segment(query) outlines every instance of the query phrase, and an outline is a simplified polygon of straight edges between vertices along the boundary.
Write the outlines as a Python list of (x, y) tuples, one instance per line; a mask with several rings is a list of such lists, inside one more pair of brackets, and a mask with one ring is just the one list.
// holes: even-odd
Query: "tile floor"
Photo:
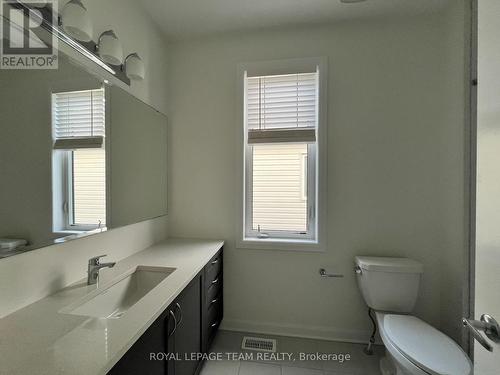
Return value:
[[(383, 355), (384, 349), (380, 346), (374, 346), (375, 355), (367, 356), (362, 352), (365, 345), (287, 337), (244, 333), (220, 330), (211, 348), (211, 353), (220, 353), (218, 359), (210, 360), (205, 363), (200, 375), (381, 375), (378, 368), (379, 358)], [(277, 353), (283, 353), (283, 358), (270, 358), (256, 357), (259, 352), (242, 350), (241, 345), (243, 336), (248, 336), (272, 338), (277, 339)], [(300, 360), (300, 353), (330, 353), (330, 360), (320, 360), (316, 358), (309, 358), (305, 360)], [(345, 360), (341, 363), (339, 359), (341, 354), (350, 356), (350, 360)], [(333, 354), (337, 354), (338, 359), (334, 360)], [(293, 357), (290, 359), (287, 352)]]

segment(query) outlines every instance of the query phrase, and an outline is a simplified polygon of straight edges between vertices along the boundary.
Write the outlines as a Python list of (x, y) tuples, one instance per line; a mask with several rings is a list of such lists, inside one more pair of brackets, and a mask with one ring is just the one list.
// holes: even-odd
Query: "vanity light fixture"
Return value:
[(78, 40), (85, 42), (89, 42), (92, 40), (93, 30), (93, 25), (86, 8), (80, 0), (70, 0), (63, 8), (61, 16), (61, 23), (64, 30), (66, 32), (71, 36)]
[(144, 63), (141, 57), (136, 53), (130, 53), (125, 59), (123, 68), (126, 75), (130, 80), (143, 80), (145, 77), (145, 68)]
[(123, 60), (123, 49), (121, 44), (118, 38), (113, 30), (107, 30), (100, 35), (96, 48), (99, 55), (104, 62), (114, 65), (121, 65)]

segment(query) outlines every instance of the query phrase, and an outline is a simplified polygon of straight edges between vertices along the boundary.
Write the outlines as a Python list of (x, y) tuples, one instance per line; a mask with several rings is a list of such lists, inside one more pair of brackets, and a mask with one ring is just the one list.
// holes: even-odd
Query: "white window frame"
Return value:
[[(238, 179), (239, 195), (240, 199), (237, 212), (238, 217), (237, 248), (252, 249), (286, 250), (303, 251), (326, 251), (326, 163), (327, 159), (326, 155), (327, 99), (327, 58), (312, 58), (265, 61), (239, 64), (237, 71), (237, 95), (238, 101), (237, 116), (238, 132), (237, 151), (241, 158), (236, 175)], [(308, 144), (308, 185), (316, 188), (307, 190), (308, 209), (308, 228), (307, 233), (295, 233), (287, 231), (267, 231), (262, 235), (252, 228), (252, 212), (251, 208), (252, 192), (252, 146), (248, 145), (245, 121), (245, 81), (247, 74), (260, 76), (284, 74), (307, 73), (318, 70), (318, 122), (316, 143)]]

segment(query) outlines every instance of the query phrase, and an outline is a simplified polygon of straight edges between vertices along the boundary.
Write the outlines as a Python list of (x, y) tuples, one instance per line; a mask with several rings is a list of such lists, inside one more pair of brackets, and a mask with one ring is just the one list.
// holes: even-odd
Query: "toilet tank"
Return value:
[(406, 258), (380, 257), (355, 256), (355, 270), (358, 284), (367, 305), (375, 310), (382, 311), (402, 313), (409, 313), (414, 309), (418, 294), (420, 281), (423, 271), (423, 267), (422, 263)]

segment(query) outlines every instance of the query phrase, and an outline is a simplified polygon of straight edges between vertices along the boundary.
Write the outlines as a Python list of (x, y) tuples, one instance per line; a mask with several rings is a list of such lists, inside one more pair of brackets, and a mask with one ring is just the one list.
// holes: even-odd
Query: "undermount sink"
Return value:
[(137, 266), (106, 285), (98, 288), (79, 301), (61, 310), (61, 313), (99, 318), (114, 319), (120, 318), (128, 309), (134, 305), (172, 273), (175, 271), (175, 268), (163, 267), (141, 266)]

